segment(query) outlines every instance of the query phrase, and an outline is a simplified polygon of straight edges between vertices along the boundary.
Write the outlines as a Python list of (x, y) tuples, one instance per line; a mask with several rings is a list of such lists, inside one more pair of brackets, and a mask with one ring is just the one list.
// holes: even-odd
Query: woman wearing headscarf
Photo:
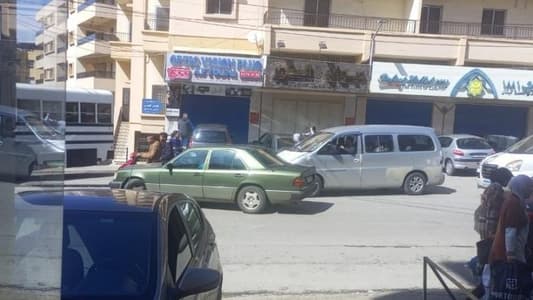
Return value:
[[(529, 227), (528, 217), (526, 211), (525, 202), (529, 197), (533, 191), (533, 180), (529, 177), (522, 174), (511, 179), (509, 183), (509, 191), (505, 192), (497, 228), (489, 258), (490, 268), (485, 268), (484, 272), (484, 283), (485, 287), (492, 287), (493, 291), (501, 288), (502, 286), (507, 288), (507, 282), (498, 282), (501, 280), (507, 280), (504, 275), (496, 277), (496, 268), (503, 263), (514, 263), (517, 267), (523, 267), (526, 263), (526, 249)], [(531, 285), (531, 275), (528, 270), (528, 275), (524, 277)], [(530, 286), (524, 287), (530, 291)], [(516, 287), (522, 289), (523, 287)]]

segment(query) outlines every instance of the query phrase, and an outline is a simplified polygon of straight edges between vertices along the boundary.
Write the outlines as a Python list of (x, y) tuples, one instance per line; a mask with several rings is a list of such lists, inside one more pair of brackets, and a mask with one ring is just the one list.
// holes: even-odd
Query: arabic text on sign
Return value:
[(416, 76), (408, 76), (399, 77), (398, 75), (394, 75), (392, 78), (387, 74), (382, 74), (378, 82), (379, 82), (380, 89), (396, 89), (400, 90), (407, 89), (432, 90), (446, 90), (450, 84), (449, 80), (443, 79), (437, 79), (434, 77), (430, 78), (427, 76), (420, 77)]

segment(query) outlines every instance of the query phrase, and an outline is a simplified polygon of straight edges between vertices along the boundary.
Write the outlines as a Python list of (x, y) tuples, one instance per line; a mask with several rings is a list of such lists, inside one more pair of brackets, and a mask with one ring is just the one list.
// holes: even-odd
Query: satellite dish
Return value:
[(264, 40), (264, 36), (262, 32), (256, 31), (252, 31), (247, 34), (247, 40), (251, 43), (258, 45), (262, 44)]

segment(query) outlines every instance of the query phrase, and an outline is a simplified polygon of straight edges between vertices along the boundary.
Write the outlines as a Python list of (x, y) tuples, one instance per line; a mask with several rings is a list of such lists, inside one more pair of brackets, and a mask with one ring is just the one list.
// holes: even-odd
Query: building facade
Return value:
[(98, 0), (66, 1), (56, 0), (50, 2), (37, 13), (36, 18), (43, 26), (43, 30), (38, 32), (35, 43), (42, 48), (43, 52), (36, 63), (37, 67), (42, 70), (43, 78), (38, 82), (46, 85), (74, 87), (114, 91), (114, 63), (110, 56), (110, 41), (118, 40), (116, 29), (116, 3), (112, 0)]
[[(116, 96), (115, 111), (116, 129), (122, 137), (122, 151), (137, 149), (143, 134), (155, 133), (171, 128), (176, 112), (188, 112), (194, 124), (206, 121), (227, 124), (245, 142), (257, 139), (263, 132), (290, 133), (301, 131), (308, 126), (320, 128), (346, 124), (407, 124), (431, 126), (439, 133), (501, 134), (522, 137), (533, 133), (531, 78), (533, 73), (533, 5), (526, 0), (509, 1), (485, 0), (468, 1), (420, 0), (393, 1), (383, 0), (346, 1), (342, 0), (250, 0), (245, 2), (218, 0), (187, 1), (181, 0), (119, 0), (116, 26), (121, 31), (131, 32), (130, 38), (111, 43), (111, 56), (116, 62)], [(258, 76), (257, 70), (248, 67), (250, 61), (259, 60), (264, 68), (262, 85), (253, 85), (250, 79), (239, 76)], [(474, 116), (491, 120), (498, 116), (501, 122), (479, 121)]]

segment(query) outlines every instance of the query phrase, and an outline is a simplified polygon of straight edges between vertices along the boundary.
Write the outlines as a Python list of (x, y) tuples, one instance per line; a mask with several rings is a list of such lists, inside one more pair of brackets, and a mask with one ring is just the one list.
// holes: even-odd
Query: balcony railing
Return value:
[(83, 72), (77, 73), (77, 78), (79, 79), (92, 77), (99, 78), (103, 78), (114, 79), (115, 77), (115, 72), (105, 71), (90, 71), (86, 72)]
[(45, 81), (42, 79), (37, 79), (36, 82), (36, 84), (41, 84)]
[(131, 32), (117, 32), (113, 34), (117, 37), (118, 41), (125, 42), (130, 42), (132, 41), (132, 37)]
[(115, 0), (86, 0), (86, 1), (78, 5), (78, 11), (81, 11), (90, 6), (96, 3), (111, 5), (115, 5)]
[(93, 33), (79, 39), (78, 40), (77, 44), (79, 46), (89, 42), (96, 41), (117, 41), (118, 39), (116, 35), (115, 34), (98, 32), (99, 33)]
[(382, 23), (380, 30), (384, 32), (397, 32), (416, 33), (419, 26), (419, 33), (470, 36), (483, 36), (513, 39), (533, 39), (533, 25), (484, 25), (480, 23), (454, 22), (421, 22), (414, 20), (405, 19), (383, 18), (350, 15), (336, 14), (319, 15), (313, 14), (307, 14), (301, 11), (278, 9), (270, 9), (265, 15), (264, 20), (265, 24), (319, 27), (362, 30), (376, 31), (379, 27), (379, 20), (384, 20), (387, 22)]
[(146, 18), (145, 21), (145, 29), (148, 30), (162, 31), (165, 32), (169, 30), (169, 19), (167, 18)]
[[(304, 12), (293, 10), (273, 9), (266, 12), (264, 20), (265, 24), (280, 25), (306, 26), (317, 27), (325, 27), (345, 29), (350, 29), (369, 30), (374, 31), (378, 29), (380, 25), (379, 21), (385, 19), (383, 18), (337, 14), (330, 14), (324, 15), (318, 14), (308, 14)], [(416, 20), (396, 19), (388, 18), (386, 22), (381, 25), (381, 31), (396, 32), (408, 32), (412, 33), (416, 32)]]
[(44, 29), (39, 29), (41, 30), (36, 31), (35, 36), (39, 36), (40, 35), (43, 33), (44, 33)]
[(57, 53), (61, 53), (66, 51), (67, 47), (65, 46), (67, 45), (59, 47), (57, 49)]
[(487, 36), (514, 39), (533, 39), (533, 25), (486, 25), (479, 23), (448, 22), (430, 22), (428, 23), (422, 22), (420, 26), (420, 32), (423, 33), (444, 34), (449, 35), (483, 36)]

